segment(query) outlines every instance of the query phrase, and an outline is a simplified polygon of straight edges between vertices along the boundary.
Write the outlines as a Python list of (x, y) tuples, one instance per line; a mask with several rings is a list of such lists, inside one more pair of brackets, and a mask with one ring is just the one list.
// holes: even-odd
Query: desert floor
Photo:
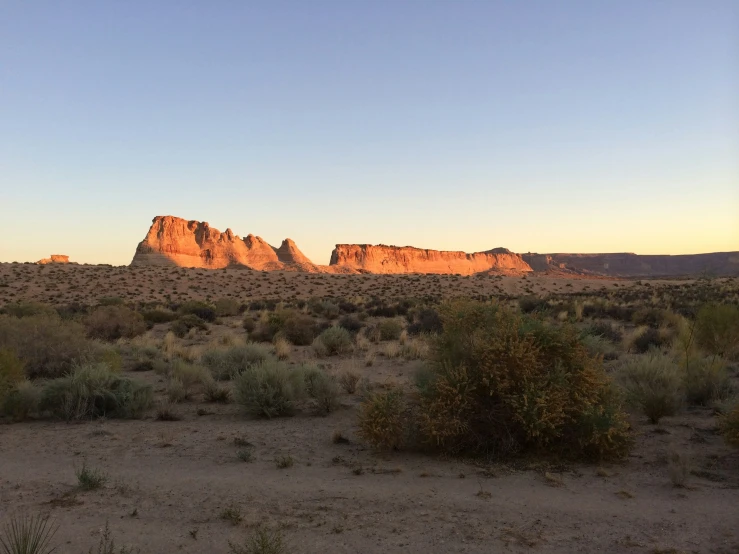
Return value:
[[(97, 545), (101, 529), (108, 521), (118, 546), (131, 545), (146, 553), (228, 553), (228, 541), (241, 542), (258, 525), (283, 529), (291, 553), (419, 552), (685, 553), (739, 553), (739, 451), (728, 448), (718, 434), (711, 410), (694, 408), (654, 426), (633, 415), (637, 444), (627, 462), (603, 465), (526, 462), (502, 465), (408, 453), (378, 453), (364, 446), (355, 436), (359, 396), (342, 393), (340, 409), (324, 417), (299, 412), (295, 417), (266, 420), (248, 419), (236, 404), (210, 404), (197, 395), (173, 408), (180, 421), (158, 421), (153, 413), (138, 421), (106, 420), (82, 423), (35, 421), (0, 425), (0, 522), (17, 513), (48, 513), (59, 526), (55, 539), (61, 553), (83, 554)], [(411, 296), (424, 291), (444, 296), (574, 290), (635, 286), (629, 282), (530, 278), (474, 278), (395, 276), (357, 276), (217, 271), (0, 264), (0, 303), (19, 299), (62, 302), (117, 296), (146, 301), (172, 297), (215, 298), (228, 294), (250, 297), (364, 295), (384, 289), (387, 294)], [(380, 353), (370, 368), (354, 355), (317, 360), (331, 373), (351, 367), (378, 387), (407, 382), (422, 361), (391, 360)], [(690, 453), (694, 467), (687, 487), (673, 487), (668, 472), (668, 454), (674, 449)], [(217, 341), (221, 335), (244, 336), (240, 318), (225, 318), (205, 336), (190, 337), (186, 346), (195, 347)], [(74, 471), (84, 464), (105, 472), (109, 478), (102, 489), (80, 492)], [(165, 396), (165, 378), (149, 370), (130, 374), (154, 385), (158, 399)], [(309, 347), (292, 347), (291, 364), (313, 357)], [(254, 461), (242, 462), (236, 455), (245, 442), (253, 444)], [(153, 341), (160, 340), (168, 326), (157, 325), (146, 334)], [(285, 455), (294, 458), (294, 466), (279, 470), (275, 460)], [(335, 443), (331, 436), (338, 430), (349, 442)], [(226, 509), (242, 518), (223, 519)]]

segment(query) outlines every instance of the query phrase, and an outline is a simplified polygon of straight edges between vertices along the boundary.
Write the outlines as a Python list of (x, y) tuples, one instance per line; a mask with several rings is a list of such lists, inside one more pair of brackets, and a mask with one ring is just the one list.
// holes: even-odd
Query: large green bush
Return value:
[(111, 305), (107, 306), (101, 306), (97, 308), (85, 318), (85, 323), (89, 337), (109, 341), (114, 341), (121, 338), (133, 338), (146, 332), (146, 323), (142, 315), (123, 305)]
[(353, 349), (353, 339), (351, 333), (342, 327), (336, 326), (332, 326), (322, 332), (314, 341), (314, 350), (320, 355), (334, 355), (349, 352)]
[(591, 458), (619, 457), (627, 453), (631, 443), (626, 421), (610, 383), (598, 359), (589, 356), (575, 329), (569, 326), (551, 326), (502, 306), (472, 302), (454, 302), (442, 308), (443, 331), (433, 340), (432, 362), (419, 390), (420, 397), (417, 420), (419, 438), (430, 447), (446, 452), (503, 456), (523, 451)]
[(76, 322), (63, 320), (57, 315), (37, 315), (21, 318), (5, 316), (0, 316), (0, 348), (8, 348), (13, 350), (24, 364), (27, 378), (52, 378), (61, 376), (70, 370), (75, 363), (87, 361), (111, 360), (115, 353), (87, 338), (84, 326)]
[(646, 355), (634, 356), (625, 362), (619, 371), (618, 380), (625, 392), (627, 400), (634, 406), (640, 409), (647, 417), (651, 423), (658, 423), (662, 417), (675, 415), (679, 410), (685, 398), (684, 383), (684, 372), (675, 359), (656, 350), (652, 350)]
[(40, 410), (67, 421), (100, 417), (119, 418), (140, 418), (153, 402), (153, 391), (151, 387), (121, 376), (112, 370), (105, 364), (89, 364), (77, 368), (67, 376), (49, 381), (42, 388)]
[(710, 304), (700, 308), (695, 321), (695, 338), (698, 345), (710, 354), (735, 358), (739, 353), (739, 307), (735, 305), (728, 305)]
[(239, 374), (235, 380), (235, 399), (252, 416), (269, 418), (293, 414), (296, 403), (305, 396), (305, 390), (304, 371), (292, 369), (286, 364), (273, 360), (269, 360), (260, 365), (251, 366)]

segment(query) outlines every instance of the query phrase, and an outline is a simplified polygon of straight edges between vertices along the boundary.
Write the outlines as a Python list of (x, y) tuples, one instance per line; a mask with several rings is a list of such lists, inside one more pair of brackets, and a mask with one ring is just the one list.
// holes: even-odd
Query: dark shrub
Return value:
[(412, 335), (425, 334), (435, 334), (442, 331), (442, 322), (437, 311), (431, 308), (425, 308), (420, 310), (414, 319), (414, 322), (408, 326), (408, 333)]
[(601, 337), (615, 344), (620, 344), (623, 339), (623, 335), (622, 331), (616, 328), (609, 322), (602, 321), (600, 322), (596, 322), (590, 325), (585, 331), (588, 335)]
[(340, 318), (338, 324), (341, 327), (353, 333), (357, 333), (365, 325), (354, 315), (345, 315)]
[(236, 299), (224, 297), (217, 300), (215, 304), (215, 311), (218, 316), (224, 317), (235, 316), (240, 313), (240, 304)]
[(638, 353), (646, 353), (652, 348), (659, 348), (663, 345), (664, 341), (659, 331), (651, 327), (649, 327), (642, 333), (633, 340), (632, 345), (634, 351)]
[(176, 336), (182, 338), (193, 328), (200, 330), (207, 330), (208, 328), (207, 323), (194, 314), (189, 314), (181, 317), (171, 324), (170, 329)]
[(544, 312), (548, 310), (549, 306), (546, 299), (535, 296), (526, 296), (518, 299), (518, 302), (521, 312), (526, 314), (536, 312)]
[(709, 304), (701, 308), (697, 315), (695, 325), (695, 336), (697, 344), (711, 354), (730, 357), (734, 357), (739, 354), (739, 307), (734, 305), (727, 305)]
[(142, 315), (123, 305), (110, 305), (97, 307), (85, 320), (88, 336), (98, 339), (112, 341), (122, 338), (132, 338), (146, 332), (146, 324)]
[(20, 318), (38, 315), (53, 315), (55, 311), (52, 307), (36, 302), (20, 302), (18, 303), (13, 303), (5, 305), (4, 312), (9, 315)]
[(179, 306), (178, 313), (185, 315), (194, 315), (206, 322), (213, 322), (216, 318), (216, 312), (213, 307), (203, 302), (197, 301), (188, 301)]
[(145, 322), (149, 325), (152, 325), (166, 323), (173, 321), (179, 316), (170, 310), (154, 309), (145, 310), (141, 312)]

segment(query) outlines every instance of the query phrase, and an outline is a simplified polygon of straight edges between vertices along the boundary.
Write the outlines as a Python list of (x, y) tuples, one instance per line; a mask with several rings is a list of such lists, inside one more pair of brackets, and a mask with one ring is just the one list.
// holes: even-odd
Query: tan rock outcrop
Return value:
[(68, 255), (52, 254), (49, 258), (45, 258), (40, 260), (35, 263), (43, 265), (50, 264), (66, 264), (70, 263), (69, 257)]
[(153, 220), (152, 224), (145, 238), (138, 246), (131, 265), (171, 265), (215, 269), (233, 266), (242, 266), (259, 270), (278, 270), (291, 269), (305, 271), (319, 271), (316, 267), (305, 257), (291, 240), (287, 239), (278, 250), (259, 237), (251, 234), (242, 239), (229, 228), (223, 233), (209, 226), (208, 222), (190, 221), (172, 216), (157, 216)]
[(516, 274), (532, 272), (531, 267), (519, 255), (502, 248), (469, 254), (461, 251), (440, 251), (407, 247), (401, 247), (381, 245), (360, 245), (338, 244), (332, 253), (330, 266), (345, 267), (371, 273), (388, 273), (392, 274), (407, 273), (457, 274), (466, 275), (483, 272), (494, 272), (504, 274)]

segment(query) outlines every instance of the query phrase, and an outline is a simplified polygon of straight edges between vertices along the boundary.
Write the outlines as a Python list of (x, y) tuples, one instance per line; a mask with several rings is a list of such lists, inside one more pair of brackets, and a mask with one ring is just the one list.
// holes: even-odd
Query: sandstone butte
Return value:
[(131, 265), (163, 265), (215, 269), (231, 267), (240, 267), (265, 271), (279, 270), (330, 273), (367, 273), (400, 274), (417, 273), (469, 275), (483, 273), (507, 275), (520, 275), (533, 272), (575, 276), (582, 275), (624, 277), (666, 277), (707, 273), (715, 275), (739, 275), (739, 252), (684, 255), (639, 255), (628, 253), (588, 254), (516, 254), (504, 248), (497, 248), (482, 252), (439, 251), (410, 247), (358, 244), (338, 244), (332, 253), (330, 264), (326, 266), (313, 264), (291, 239), (285, 239), (279, 247), (273, 247), (260, 237), (249, 234), (243, 239), (228, 229), (223, 233), (209, 226), (208, 222), (190, 221), (172, 216), (156, 216), (144, 240), (138, 245)]
[(42, 265), (51, 264), (66, 264), (71, 263), (68, 255), (53, 254), (48, 258), (43, 258), (35, 263)]

